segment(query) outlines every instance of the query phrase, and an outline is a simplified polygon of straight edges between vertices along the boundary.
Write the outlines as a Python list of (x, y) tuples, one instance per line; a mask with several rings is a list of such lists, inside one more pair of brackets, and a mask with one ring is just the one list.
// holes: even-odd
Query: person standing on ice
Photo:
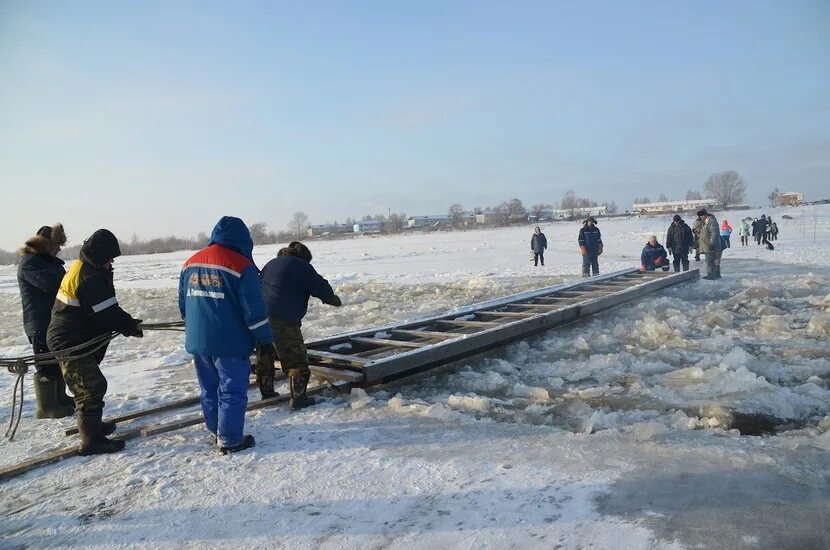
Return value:
[(694, 258), (696, 262), (700, 262), (700, 234), (702, 226), (702, 221), (696, 217), (691, 227), (693, 235), (693, 247), (695, 251), (695, 256)]
[(777, 241), (778, 231), (778, 227), (776, 222), (771, 222), (771, 240), (773, 240)]
[[(62, 280), (51, 313), (51, 319), (47, 333), (47, 345), (52, 352), (59, 352), (82, 345), (97, 337), (116, 332), (129, 336), (141, 338), (143, 334), (140, 328), (141, 320), (133, 318), (119, 306), (113, 283), (113, 260), (121, 255), (119, 244), (114, 234), (105, 229), (98, 229), (83, 243), (79, 259), (74, 262)], [(102, 421), (107, 382), (99, 367), (108, 348), (105, 343), (100, 349), (95, 345), (71, 351), (72, 359), (64, 360), (57, 356), (65, 382), (74, 395), (77, 424), (81, 440), (79, 451), (81, 455), (112, 453), (120, 451), (125, 447), (124, 441), (107, 439), (115, 430), (115, 423)]]
[(699, 219), (702, 223), (700, 233), (700, 242), (699, 247), (700, 253), (705, 254), (706, 258), (706, 267), (707, 275), (703, 278), (709, 280), (719, 279), (721, 277), (720, 268), (720, 260), (722, 251), (721, 246), (720, 230), (717, 220), (713, 215), (708, 213), (705, 209), (701, 209), (697, 213)]
[(538, 266), (539, 262), (544, 266), (544, 252), (547, 247), (547, 240), (545, 235), (541, 231), (540, 227), (535, 227), (531, 240), (531, 249), (534, 255), (534, 266)]
[[(306, 245), (295, 241), (279, 251), (277, 257), (269, 261), (264, 267), (261, 274), (261, 284), (267, 307), (269, 323), (276, 337), (274, 346), (283, 371), (289, 377), (290, 385), (290, 409), (297, 410), (316, 404), (314, 399), (305, 395), (310, 376), (307, 352), (301, 330), (301, 321), (307, 312), (309, 297), (314, 296), (326, 304), (339, 307), (343, 304), (327, 280), (317, 273), (311, 264), (312, 254)], [(276, 394), (273, 387), (275, 370), (273, 362), (258, 362), (257, 380), (263, 397)]]
[(750, 225), (747, 218), (746, 218), (741, 221), (739, 228), (739, 233), (740, 241), (742, 246), (748, 246), (748, 239), (750, 235)]
[(643, 249), (641, 255), (641, 271), (654, 271), (658, 268), (668, 272), (669, 266), (666, 249), (658, 243), (656, 235), (651, 235)]
[(692, 230), (679, 215), (675, 215), (666, 235), (666, 248), (673, 257), (674, 272), (679, 272), (682, 264), (683, 271), (688, 271), (689, 267), (689, 260), (688, 255), (694, 241)]
[(247, 227), (240, 218), (225, 216), (215, 226), (207, 246), (189, 258), (181, 271), (179, 285), (179, 308), (185, 323), (187, 352), (192, 353), (201, 391), (201, 405), (207, 429), (215, 436), (215, 443), (223, 455), (255, 446), (254, 436), (243, 434), (249, 378), (251, 371), (250, 356), (255, 347), (259, 360), (274, 362), (273, 343), (274, 337), (268, 322), (265, 304), (261, 293), (257, 268), (252, 258), (253, 242)]
[[(26, 241), (24, 246), (18, 251), (21, 257), (18, 265), (17, 278), (20, 292), (24, 323), (24, 330), (35, 354), (50, 352), (47, 342), (47, 332), (55, 299), (62, 280), (65, 274), (64, 263), (57, 255), (67, 239), (62, 224), (41, 227), (34, 236)], [(57, 362), (37, 363), (34, 384), (36, 400), (36, 418), (62, 418), (74, 414), (74, 400), (66, 394), (66, 385)]]
[(720, 229), (721, 243), (721, 248), (722, 250), (730, 248), (730, 238), (733, 228), (728, 224), (728, 220), (724, 219)]
[(756, 244), (759, 245), (766, 242), (767, 223), (767, 219), (765, 215), (762, 215), (760, 219), (756, 223)]
[(602, 254), (603, 250), (603, 244), (600, 231), (593, 216), (588, 216), (579, 232), (578, 243), (583, 258), (582, 267), (582, 276), (585, 278), (590, 277), (592, 271), (594, 276), (599, 275), (598, 256)]

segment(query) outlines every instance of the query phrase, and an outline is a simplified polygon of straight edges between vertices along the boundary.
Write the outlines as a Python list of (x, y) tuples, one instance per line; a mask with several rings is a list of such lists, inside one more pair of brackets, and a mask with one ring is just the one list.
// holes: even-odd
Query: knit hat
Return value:
[(673, 220), (675, 222), (682, 221), (682, 219), (680, 215), (674, 215)]
[(697, 216), (704, 216), (708, 215), (706, 209), (701, 209), (697, 211)]

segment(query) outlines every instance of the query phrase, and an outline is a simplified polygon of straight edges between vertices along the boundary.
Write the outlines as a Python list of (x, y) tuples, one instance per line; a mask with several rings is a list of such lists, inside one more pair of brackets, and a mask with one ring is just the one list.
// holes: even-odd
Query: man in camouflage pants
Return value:
[[(310, 250), (300, 242), (292, 242), (289, 246), (280, 250), (277, 257), (267, 263), (261, 273), (262, 290), (268, 310), (269, 322), (275, 336), (275, 347), (283, 372), (289, 376), (291, 393), (290, 408), (295, 410), (314, 405), (314, 400), (305, 394), (310, 376), (307, 353), (301, 329), (301, 320), (306, 314), (310, 296), (314, 296), (327, 304), (339, 307), (342, 303), (329, 284), (311, 265), (312, 256)], [(273, 387), (274, 379), (274, 365), (257, 357), (257, 379), (263, 398), (275, 395)]]

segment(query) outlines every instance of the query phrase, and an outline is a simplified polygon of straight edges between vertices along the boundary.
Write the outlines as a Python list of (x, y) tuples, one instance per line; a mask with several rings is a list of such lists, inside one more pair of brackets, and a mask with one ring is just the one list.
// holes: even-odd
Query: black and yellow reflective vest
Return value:
[[(118, 305), (113, 282), (113, 274), (111, 268), (100, 268), (83, 259), (78, 259), (72, 265), (62, 280), (52, 311), (47, 337), (48, 345), (51, 351), (59, 351), (82, 344), (98, 336), (113, 331), (123, 333), (131, 332), (136, 327), (136, 321)], [(98, 362), (102, 360), (106, 350), (105, 346), (95, 355)]]

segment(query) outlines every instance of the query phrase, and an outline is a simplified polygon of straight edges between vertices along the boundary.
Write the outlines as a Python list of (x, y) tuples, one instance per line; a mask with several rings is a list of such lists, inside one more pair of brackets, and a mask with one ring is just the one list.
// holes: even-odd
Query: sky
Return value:
[(304, 210), (314, 224), (374, 213), (440, 214), (456, 201), (466, 207), (493, 205), (517, 196), (527, 205), (556, 202), (568, 190), (597, 201), (614, 201), (625, 210), (636, 196), (683, 198), (687, 189), (701, 190), (708, 174), (736, 169), (748, 184), (747, 203), (762, 204), (771, 188), (804, 192), (808, 200), (830, 197), (830, 1), (571, 2), (547, 1), (289, 2), (38, 2), (0, 0), (0, 248), (14, 249), (42, 225), (61, 221), (74, 245), (102, 226), (124, 239), (208, 233), (221, 215), (234, 215), (281, 231), (295, 211)]

